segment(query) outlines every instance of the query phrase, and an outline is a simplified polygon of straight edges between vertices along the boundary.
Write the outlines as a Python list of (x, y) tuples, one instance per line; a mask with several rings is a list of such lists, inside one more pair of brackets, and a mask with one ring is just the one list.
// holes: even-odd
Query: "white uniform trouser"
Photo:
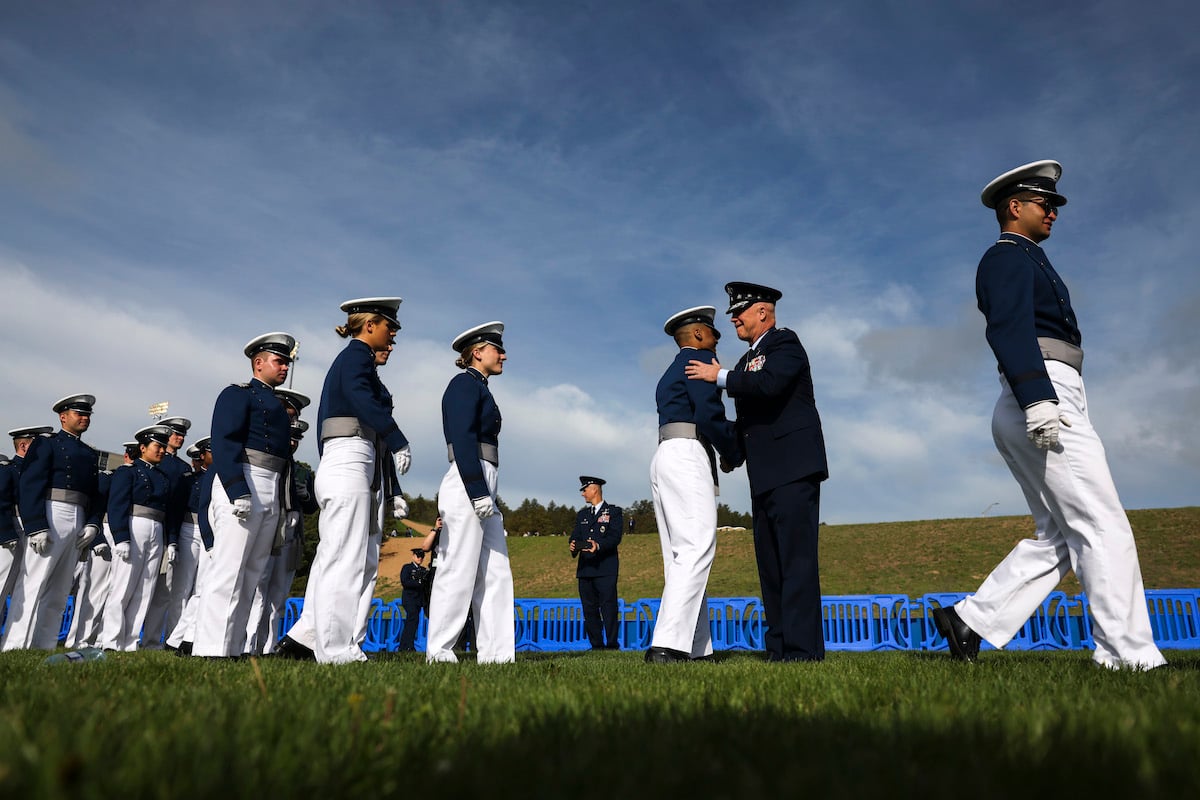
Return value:
[(44, 553), (38, 554), (26, 546), (21, 562), (20, 574), (14, 588), (2, 650), (27, 649), (52, 650), (56, 647), (78, 552), (75, 545), (79, 533), (86, 521), (83, 506), (61, 501), (47, 500), (47, 519), (49, 524), (48, 545)]
[(210, 552), (203, 549), (198, 531), (195, 539), (200, 543), (195, 578), (191, 596), (186, 599), (180, 618), (168, 636), (165, 644), (178, 649), (183, 642), (194, 642), (196, 626), (196, 620), (200, 594), (211, 566), (212, 561)]
[(16, 540), (0, 547), (0, 619), (3, 619), (5, 611), (4, 607), (5, 599), (12, 594), (21, 570), (22, 554), (26, 548), (24, 535), (20, 534)]
[(278, 553), (272, 552), (262, 579), (256, 592), (252, 607), (247, 634), (247, 652), (254, 655), (274, 653), (277, 638), (278, 626), (296, 572), (292, 567), (295, 549), (300, 546), (295, 539), (297, 525), (302, 524), (299, 512), (289, 512), (283, 542)]
[(713, 653), (707, 607), (706, 588), (716, 549), (716, 497), (710, 461), (704, 448), (697, 439), (667, 439), (659, 444), (652, 459), (650, 473), (652, 496), (664, 561), (665, 584), (652, 638), (652, 646), (673, 649), (699, 658)]
[(214, 536), (214, 543), (210, 556), (213, 562), (199, 598), (193, 656), (239, 657), (244, 651), (247, 627), (254, 591), (264, 571), (275, 539), (280, 513), (280, 475), (267, 469), (246, 463), (242, 471), (250, 489), (251, 511), (245, 520), (233, 516), (233, 505), (219, 479), (215, 481), (208, 513)]
[(370, 489), (375, 466), (375, 446), (361, 437), (339, 437), (325, 442), (314, 482), (314, 491), (321, 508), (320, 538), (308, 580), (302, 613), (288, 633), (288, 637), (313, 650), (319, 663), (346, 663), (367, 660), (361, 645), (366, 629), (366, 617), (377, 576), (378, 552), (383, 516), (382, 492)]
[(173, 565), (170, 600), (167, 609), (165, 629), (168, 635), (173, 632), (182, 616), (184, 607), (194, 592), (199, 559), (202, 548), (202, 542), (198, 523), (184, 522), (181, 526), (176, 545), (176, 559)]
[(167, 616), (174, 584), (174, 565), (165, 561), (165, 544), (163, 558), (151, 594), (150, 601), (145, 620), (141, 643), (142, 649), (162, 649), (165, 634), (170, 631), (167, 625)]
[(163, 552), (163, 526), (161, 522), (133, 515), (129, 527), (129, 561), (124, 560), (114, 554), (110, 580), (110, 593), (105, 605), (100, 641), (102, 648), (128, 652), (137, 650), (139, 638), (158, 576)]
[(1094, 622), (1095, 662), (1108, 667), (1152, 668), (1166, 663), (1153, 638), (1134, 537), (1110, 474), (1102, 443), (1090, 422), (1082, 377), (1072, 368), (1054, 360), (1045, 363), (1059, 400), (1058, 412), (1069, 420), (1071, 427), (1060, 426), (1058, 448), (1039, 450), (1026, 436), (1025, 415), (1002, 376), (1002, 392), (993, 412), (993, 439), (1025, 495), (1036, 526), (1036, 539), (1023, 539), (992, 572), (973, 596), (955, 606), (962, 619), (979, 635), (998, 648), (1005, 646), (1070, 569), (1074, 570), (1086, 594)]
[(65, 643), (68, 648), (77, 648), (94, 645), (99, 641), (104, 606), (106, 602), (111, 584), (112, 546), (111, 535), (107, 523), (103, 523), (102, 534), (109, 545), (109, 553), (103, 557), (96, 554), (95, 549), (91, 550), (88, 556), (84, 573), (79, 583), (75, 598), (75, 608), (69, 632)]
[[(427, 634), (427, 662), (457, 662), (453, 647), (465, 625), (469, 607), (475, 616), (477, 663), (506, 663), (515, 661), (514, 590), (502, 515), (497, 513), (481, 521), (476, 515), (456, 466), (452, 462), (441, 483), (438, 498), (443, 527), (438, 546), (438, 569), (432, 586)], [(480, 461), (489, 492), (495, 499), (497, 484), (497, 468), (488, 462)]]

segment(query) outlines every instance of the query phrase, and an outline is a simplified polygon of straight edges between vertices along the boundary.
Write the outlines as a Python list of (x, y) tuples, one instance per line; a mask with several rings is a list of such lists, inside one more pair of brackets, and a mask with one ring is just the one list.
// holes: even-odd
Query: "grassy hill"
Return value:
[[(1033, 523), (1028, 515), (853, 525), (828, 525), (821, 528), (820, 555), (823, 594), (899, 593), (914, 596), (936, 591), (973, 591), (1018, 540), (1033, 534)], [(1137, 541), (1146, 588), (1200, 588), (1200, 507), (1128, 511)], [(568, 553), (566, 536), (510, 537), (508, 541), (517, 597), (577, 597), (574, 564)], [(758, 596), (758, 585), (751, 532), (719, 532), (717, 554), (709, 583), (709, 596)], [(627, 600), (661, 595), (663, 580), (661, 548), (657, 534), (626, 535), (621, 544), (620, 595)], [(409, 560), (408, 550), (421, 542), (417, 537), (386, 540), (378, 594), (386, 598), (398, 595), (398, 569)], [(1069, 593), (1080, 592), (1078, 581), (1070, 574), (1059, 588)], [(429, 527), (408, 523), (421, 534)]]

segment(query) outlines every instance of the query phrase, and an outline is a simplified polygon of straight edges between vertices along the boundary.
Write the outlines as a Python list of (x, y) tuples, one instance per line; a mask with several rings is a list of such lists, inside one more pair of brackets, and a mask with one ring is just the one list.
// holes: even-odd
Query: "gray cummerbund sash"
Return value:
[(248, 448), (244, 450), (244, 461), (256, 466), (276, 473), (281, 474), (286, 470), (287, 465), (287, 461), (284, 457)]
[(322, 442), (333, 438), (354, 437), (359, 437), (375, 443), (378, 437), (375, 431), (369, 426), (362, 423), (355, 417), (329, 417), (322, 422), (320, 434)]
[[(498, 467), (498, 446), (488, 443), (480, 443), (479, 444), (479, 450), (478, 457), (482, 460), (486, 461)], [(447, 446), (449, 463), (454, 463), (455, 458), (452, 444), (448, 443)]]
[(90, 504), (88, 495), (82, 492), (75, 490), (56, 488), (50, 488), (48, 500), (70, 503), (86, 507)]
[(132, 516), (149, 519), (162, 523), (165, 519), (165, 512), (160, 510), (137, 504), (132, 505)]
[(692, 439), (698, 439), (697, 428), (695, 423), (683, 422), (672, 422), (660, 426), (659, 430), (658, 439), (659, 443), (669, 439), (677, 439), (681, 438)]
[(1081, 348), (1067, 341), (1046, 337), (1038, 337), (1037, 341), (1044, 359), (1059, 361), (1072, 367), (1081, 374), (1084, 353)]

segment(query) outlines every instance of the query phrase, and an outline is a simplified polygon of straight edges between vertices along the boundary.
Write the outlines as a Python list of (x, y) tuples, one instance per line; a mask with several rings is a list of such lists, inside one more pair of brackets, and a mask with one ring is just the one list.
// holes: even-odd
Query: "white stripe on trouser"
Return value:
[(652, 459), (650, 473), (652, 497), (661, 543), (664, 565), (665, 584), (652, 639), (652, 646), (668, 648), (699, 657), (713, 654), (707, 606), (706, 587), (716, 549), (716, 513), (715, 490), (709, 458), (699, 440), (682, 438), (665, 440), (659, 444)]
[(360, 635), (365, 635), (366, 619), (377, 576), (378, 550), (382, 520), (382, 493), (370, 489), (375, 461), (375, 449), (372, 443), (359, 437), (340, 437), (326, 441), (314, 482), (315, 495), (321, 507), (320, 538), (308, 581), (301, 616), (287, 633), (289, 637), (312, 650), (320, 663), (346, 663), (365, 660)]
[(210, 552), (203, 549), (203, 543), (197, 532), (197, 539), (200, 548), (197, 563), (196, 573), (191, 596), (186, 599), (179, 621), (169, 635), (166, 644), (177, 649), (185, 641), (190, 643), (194, 642), (197, 612), (199, 605), (199, 596), (211, 566), (212, 561)]
[(163, 523), (146, 518), (133, 516), (129, 521), (129, 561), (124, 560), (114, 555), (111, 573), (110, 593), (105, 605), (100, 641), (102, 648), (128, 652), (137, 650), (139, 637), (158, 576), (163, 549)]
[(232, 515), (233, 505), (218, 477), (214, 482), (208, 513), (214, 536), (210, 569), (199, 598), (193, 653), (197, 656), (240, 656), (244, 650), (247, 626), (254, 592), (266, 566), (275, 537), (280, 513), (279, 474), (248, 463), (243, 465), (243, 473), (250, 488), (251, 511), (244, 521)]
[[(469, 608), (474, 611), (477, 663), (507, 663), (515, 660), (514, 590), (502, 516), (499, 512), (480, 522), (466, 492), (456, 465), (452, 463), (441, 482), (438, 498), (443, 527), (438, 546), (438, 567), (432, 588), (427, 634), (427, 662), (456, 662), (453, 647), (465, 625)], [(491, 497), (496, 497), (497, 471), (494, 465), (480, 461)]]
[(105, 557), (98, 556), (94, 549), (89, 552), (84, 573), (80, 580), (76, 593), (75, 609), (67, 639), (65, 643), (68, 648), (77, 648), (94, 645), (99, 641), (99, 635), (102, 625), (103, 611), (109, 593), (111, 581), (112, 551), (111, 535), (105, 522), (101, 534), (109, 544), (109, 554)]
[(85, 522), (84, 509), (77, 504), (50, 500), (45, 507), (49, 526), (48, 545), (44, 553), (38, 554), (26, 546), (21, 562), (21, 571), (14, 588), (2, 650), (25, 649), (51, 650), (56, 647), (78, 552), (75, 547), (78, 534)]
[(1058, 412), (1071, 423), (1059, 429), (1059, 446), (1051, 450), (1038, 449), (1027, 437), (1024, 413), (1002, 377), (1002, 392), (994, 410), (992, 428), (994, 441), (1024, 493), (1036, 526), (1036, 539), (1023, 539), (988, 576), (975, 594), (955, 606), (962, 618), (973, 630), (996, 647), (1005, 646), (1070, 569), (1074, 570), (1088, 599), (1094, 623), (1095, 661), (1107, 667), (1152, 668), (1166, 663), (1153, 638), (1133, 534), (1110, 474), (1102, 444), (1089, 419), (1083, 378), (1071, 367), (1052, 360), (1045, 364), (1059, 400)]

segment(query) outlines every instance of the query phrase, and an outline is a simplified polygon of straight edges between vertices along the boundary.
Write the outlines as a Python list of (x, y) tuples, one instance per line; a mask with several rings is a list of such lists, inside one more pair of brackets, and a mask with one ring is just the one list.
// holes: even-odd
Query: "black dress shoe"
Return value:
[(962, 620), (953, 607), (941, 607), (933, 610), (933, 619), (938, 632), (947, 640), (951, 654), (954, 658), (968, 662), (974, 662), (980, 649), (981, 637), (975, 632)]
[(281, 658), (304, 661), (315, 661), (316, 659), (314, 651), (291, 638), (285, 635), (276, 646), (275, 655)]
[(658, 647), (650, 647), (645, 654), (645, 663), (665, 663), (686, 662), (691, 660), (690, 655), (681, 651), (668, 648)]

